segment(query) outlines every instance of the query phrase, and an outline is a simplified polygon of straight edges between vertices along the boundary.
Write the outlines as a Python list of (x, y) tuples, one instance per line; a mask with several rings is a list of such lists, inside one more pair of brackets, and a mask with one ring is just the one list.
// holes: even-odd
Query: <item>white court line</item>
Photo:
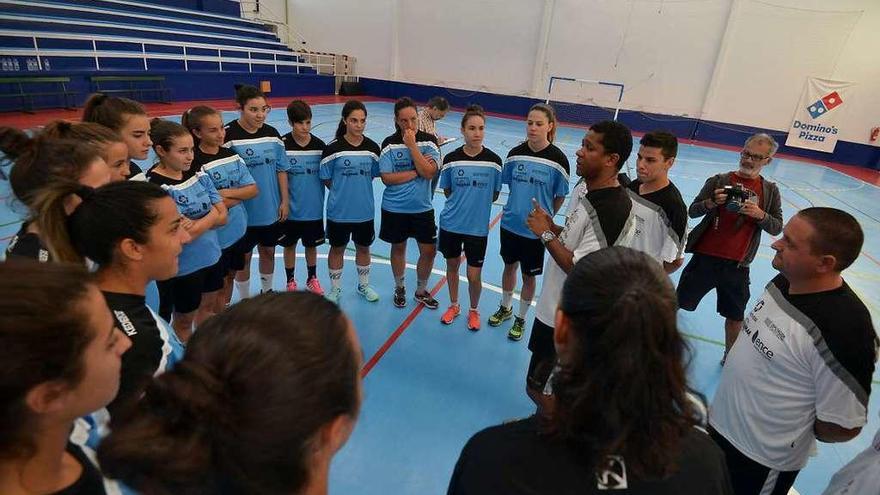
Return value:
[[(503, 289), (493, 284), (482, 282), (482, 287), (498, 294), (503, 294)], [(390, 260), (382, 258), (372, 258), (370, 263), (377, 263), (385, 265), (391, 265)], [(440, 276), (447, 276), (446, 271), (435, 268), (432, 267), (431, 273)], [(349, 261), (355, 261), (355, 256), (344, 255), (342, 259)], [(415, 264), (406, 263), (406, 268), (413, 270), (417, 268)], [(459, 280), (467, 284), (468, 282), (467, 277), (459, 274)], [(329, 255), (320, 253), (316, 256), (322, 259), (326, 259)], [(275, 252), (275, 258), (283, 258), (283, 253), (279, 253)], [(296, 258), (305, 258), (304, 253), (297, 253)], [(520, 300), (519, 294), (513, 293), (513, 299)], [(533, 300), (530, 304), (530, 306), (537, 306), (537, 301)]]

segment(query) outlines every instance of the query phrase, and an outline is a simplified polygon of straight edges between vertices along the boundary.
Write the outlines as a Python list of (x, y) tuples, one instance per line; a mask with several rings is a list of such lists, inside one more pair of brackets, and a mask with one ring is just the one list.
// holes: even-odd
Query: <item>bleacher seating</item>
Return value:
[(3, 62), (0, 76), (20, 76), (51, 72), (144, 71), (174, 71), (314, 74), (318, 72), (315, 65), (283, 44), (271, 29), (260, 23), (238, 17), (127, 0), (0, 0), (0, 58)]

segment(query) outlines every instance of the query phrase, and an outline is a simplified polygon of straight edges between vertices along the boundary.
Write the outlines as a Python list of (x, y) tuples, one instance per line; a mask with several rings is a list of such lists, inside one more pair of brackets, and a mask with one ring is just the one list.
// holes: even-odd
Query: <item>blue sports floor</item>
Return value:
[[(529, 415), (534, 409), (524, 391), (524, 375), (528, 362), (527, 337), (517, 344), (506, 339), (508, 325), (491, 329), (484, 321), (499, 305), (502, 267), (497, 225), (491, 230), (483, 276), (484, 287), (480, 308), (484, 323), (480, 333), (468, 332), (464, 314), (448, 327), (438, 321), (449, 300), (445, 282), (445, 261), (438, 255), (429, 285), (442, 305), (437, 311), (420, 308), (412, 300), (401, 310), (391, 304), (393, 281), (388, 260), (391, 246), (377, 239), (373, 247), (372, 281), (382, 297), (378, 303), (366, 303), (354, 292), (357, 278), (352, 253), (345, 266), (341, 304), (356, 326), (365, 353), (365, 398), (359, 422), (351, 439), (335, 459), (331, 474), (331, 494), (443, 494), (462, 445), (475, 431), (510, 419)], [(862, 255), (844, 275), (869, 308), (876, 322), (880, 311), (880, 194), (877, 187), (827, 167), (778, 158), (762, 174), (780, 186), (786, 221), (799, 209), (811, 206), (831, 206), (847, 210), (859, 220), (867, 237)], [(692, 385), (711, 400), (721, 372), (718, 365), (723, 349), (722, 319), (715, 314), (715, 298), (711, 293), (694, 313), (681, 312), (678, 320), (694, 351), (690, 371)], [(867, 446), (878, 428), (880, 371), (875, 374), (868, 424), (856, 439), (844, 444), (820, 444), (818, 453), (799, 476), (794, 488), (803, 495), (820, 494), (835, 471)], [(688, 204), (709, 175), (736, 168), (738, 153), (683, 144), (670, 175)], [(502, 156), (525, 138), (523, 121), (491, 117), (487, 121), (485, 145)], [(394, 131), (391, 103), (368, 103), (367, 135), (378, 143)], [(751, 273), (753, 300), (775, 273), (770, 264), (772, 238), (765, 234)], [(342, 104), (313, 105), (313, 133), (326, 141), (331, 140), (339, 119)], [(10, 209), (8, 184), (0, 181), (0, 245), (18, 229), (16, 209)], [(575, 153), (584, 134), (582, 129), (561, 127), (556, 142), (568, 156), (574, 172)], [(444, 136), (459, 136), (460, 113), (452, 112), (437, 127)], [(411, 294), (416, 287), (415, 266), (418, 251), (413, 243), (408, 250), (407, 291)], [(290, 130), (283, 108), (272, 111), (269, 120), (282, 134)], [(276, 259), (275, 289), (284, 290), (283, 266), (279, 249)], [(329, 290), (324, 245), (318, 267), (321, 283)], [(305, 276), (305, 265), (300, 253), (296, 273), (302, 287)], [(258, 290), (257, 262), (252, 263), (252, 292)], [(467, 304), (467, 282), (462, 277), (459, 300)], [(504, 191), (493, 209), (492, 219), (499, 215), (505, 198)], [(374, 182), (377, 208), (384, 188), (378, 179)], [(442, 193), (435, 194), (434, 205), (439, 214), (444, 202)], [(225, 121), (238, 117), (235, 112), (224, 112)], [(461, 144), (460, 140), (443, 148), (445, 152)], [(533, 309), (526, 320), (531, 328)], [(638, 147), (636, 139), (631, 165)]]

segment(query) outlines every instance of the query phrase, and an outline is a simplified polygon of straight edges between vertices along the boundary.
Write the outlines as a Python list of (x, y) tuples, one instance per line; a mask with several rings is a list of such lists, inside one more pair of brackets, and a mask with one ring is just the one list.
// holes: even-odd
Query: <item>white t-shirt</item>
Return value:
[[(581, 181), (575, 188), (568, 203), (564, 228), (558, 239), (573, 255), (574, 264), (587, 254), (612, 245), (625, 245), (632, 233), (633, 220), (632, 211), (632, 203), (624, 187), (607, 188), (588, 192), (585, 181)], [(555, 314), (562, 288), (567, 275), (559, 266), (550, 253), (545, 264), (542, 291), (536, 308), (536, 318), (546, 325), (553, 327), (555, 319)]]
[(823, 495), (847, 495), (876, 494), (880, 493), (880, 431), (879, 429), (870, 446), (847, 464), (833, 476)]
[(788, 281), (780, 274), (768, 284), (765, 292), (745, 319), (743, 329), (728, 355), (710, 411), (710, 425), (743, 454), (766, 467), (781, 471), (790, 471), (802, 469), (815, 448), (814, 422), (817, 418), (850, 429), (866, 425), (867, 406), (876, 353), (876, 339), (868, 310), (846, 284), (835, 290), (814, 294), (788, 295)]
[[(674, 186), (671, 184), (662, 190), (652, 193), (644, 197), (629, 189), (628, 190), (633, 203), (634, 226), (633, 233), (627, 246), (645, 253), (658, 261), (671, 263), (682, 257), (685, 244), (686, 208)], [(676, 218), (672, 219), (666, 210), (674, 210)], [(669, 204), (658, 204), (650, 199), (654, 198)]]

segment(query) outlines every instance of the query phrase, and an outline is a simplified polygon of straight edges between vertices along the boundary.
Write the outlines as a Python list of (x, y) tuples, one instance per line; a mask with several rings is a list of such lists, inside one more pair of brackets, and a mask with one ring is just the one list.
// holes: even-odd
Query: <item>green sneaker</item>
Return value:
[(524, 331), (525, 321), (523, 318), (515, 317), (513, 326), (511, 328), (508, 333), (508, 338), (514, 341), (518, 341), (522, 339)]
[(488, 324), (493, 327), (497, 327), (503, 322), (511, 318), (513, 314), (512, 308), (506, 308), (502, 305), (500, 305), (498, 310), (488, 318)]
[(358, 293), (366, 300), (369, 302), (375, 302), (379, 300), (379, 296), (377, 292), (369, 285), (361, 285), (359, 284), (357, 288)]

